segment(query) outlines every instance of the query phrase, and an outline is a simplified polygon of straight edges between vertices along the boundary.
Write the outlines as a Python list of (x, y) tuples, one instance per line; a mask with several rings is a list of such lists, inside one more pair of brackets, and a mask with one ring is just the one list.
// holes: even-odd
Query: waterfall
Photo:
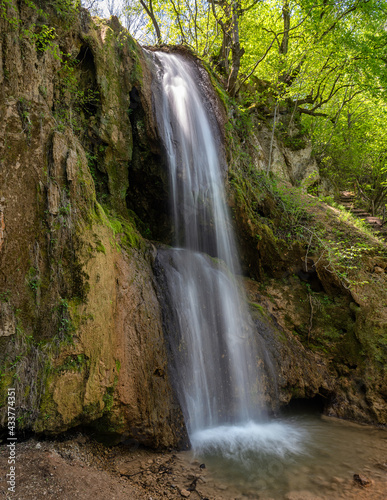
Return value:
[(161, 273), (162, 286), (166, 307), (173, 376), (190, 437), (197, 431), (222, 425), (247, 422), (262, 415), (263, 408), (259, 380), (259, 358), (250, 318), (245, 305), (245, 298), (236, 276), (239, 272), (234, 239), (225, 201), (224, 183), (224, 164), (219, 130), (211, 100), (204, 97), (202, 75), (195, 64), (179, 54), (153, 53), (154, 67), (153, 96), (158, 128), (166, 153), (170, 179), (171, 202), (176, 248), (159, 250), (157, 260)]

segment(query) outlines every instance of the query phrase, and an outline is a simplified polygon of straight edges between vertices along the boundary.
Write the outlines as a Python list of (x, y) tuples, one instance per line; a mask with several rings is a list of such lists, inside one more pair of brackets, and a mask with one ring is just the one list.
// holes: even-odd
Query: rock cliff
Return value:
[[(8, 387), (16, 387), (18, 427), (39, 432), (57, 433), (78, 425), (92, 424), (103, 435), (130, 437), (153, 447), (177, 446), (184, 437), (184, 425), (170, 385), (159, 305), (154, 291), (151, 265), (153, 247), (143, 239), (135, 227), (134, 216), (128, 213), (126, 202), (129, 180), (128, 171), (134, 148), (130, 114), (141, 109), (150, 118), (149, 103), (141, 93), (147, 84), (146, 65), (141, 62), (141, 50), (113, 17), (109, 22), (92, 20), (86, 11), (62, 13), (54, 8), (45, 13), (36, 8), (10, 2), (0, 18), (0, 92), (1, 134), (0, 196), (1, 202), (0, 287), (1, 398), (4, 411)], [(152, 122), (136, 120), (136, 129), (148, 127), (148, 136), (152, 137)]]

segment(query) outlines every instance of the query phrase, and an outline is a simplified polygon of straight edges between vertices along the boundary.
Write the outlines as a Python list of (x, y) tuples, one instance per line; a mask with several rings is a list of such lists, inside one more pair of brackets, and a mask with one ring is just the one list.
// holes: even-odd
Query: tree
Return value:
[(132, 36), (140, 41), (146, 41), (147, 29), (146, 30), (147, 22), (147, 16), (141, 4), (136, 0), (124, 0), (122, 11), (121, 15), (123, 23), (128, 30)]
[[(387, 70), (387, 31), (384, 26), (387, 15), (387, 0), (143, 0), (139, 1), (149, 20), (148, 24), (156, 34), (157, 42), (184, 43), (215, 65), (223, 77), (229, 94), (234, 97), (241, 91), (243, 83), (251, 81), (249, 101), (267, 99), (273, 109), (275, 116), (281, 102), (292, 107), (291, 121), (294, 117), (312, 132), (314, 147), (326, 171), (339, 182), (358, 184), (358, 191), (376, 210), (385, 198), (385, 155), (380, 134), (378, 142), (367, 132), (375, 122), (378, 129), (383, 130), (385, 117), (372, 111), (374, 107), (386, 106)], [(254, 82), (263, 81), (267, 82), (254, 88)], [(365, 145), (365, 137), (372, 148)]]
[(161, 33), (158, 22), (155, 15), (153, 7), (153, 0), (140, 0), (140, 3), (150, 18), (155, 30), (158, 45), (162, 45), (162, 40)]
[(320, 161), (322, 170), (335, 184), (338, 189), (345, 189), (350, 186), (356, 191), (359, 198), (363, 200), (367, 210), (374, 215), (384, 206), (387, 200), (387, 146), (385, 142), (385, 125), (387, 118), (387, 109), (384, 101), (380, 99), (364, 98), (363, 96), (357, 95), (340, 115), (334, 124), (330, 120), (324, 121), (315, 117), (309, 117), (314, 149)]

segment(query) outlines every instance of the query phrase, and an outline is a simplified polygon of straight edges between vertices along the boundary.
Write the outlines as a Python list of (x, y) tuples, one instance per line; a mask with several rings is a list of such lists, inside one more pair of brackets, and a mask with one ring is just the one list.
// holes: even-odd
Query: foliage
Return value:
[[(239, 101), (257, 107), (264, 103), (276, 113), (285, 104), (291, 111), (291, 120), (282, 128), (274, 123), (273, 129), (291, 150), (302, 149), (305, 145), (305, 135), (312, 135), (314, 149), (326, 175), (341, 189), (356, 184), (358, 194), (374, 213), (383, 208), (386, 201), (386, 155), (384, 151), (383, 130), (385, 121), (387, 71), (385, 62), (387, 42), (386, 22), (387, 0), (349, 0), (344, 2), (319, 0), (216, 0), (148, 0), (141, 3), (125, 0), (121, 15), (122, 21), (127, 15), (127, 26), (132, 29), (142, 43), (179, 43), (189, 46), (215, 68), (232, 96), (239, 93)], [(292, 133), (288, 131), (297, 120), (298, 132)]]
[(354, 99), (340, 115), (335, 122), (311, 120), (310, 127), (314, 148), (319, 159), (322, 173), (326, 173), (339, 189), (351, 188), (363, 201), (367, 210), (374, 214), (385, 204), (387, 197), (387, 151), (385, 143), (385, 124), (387, 117), (387, 109), (381, 98), (373, 99), (362, 96)]

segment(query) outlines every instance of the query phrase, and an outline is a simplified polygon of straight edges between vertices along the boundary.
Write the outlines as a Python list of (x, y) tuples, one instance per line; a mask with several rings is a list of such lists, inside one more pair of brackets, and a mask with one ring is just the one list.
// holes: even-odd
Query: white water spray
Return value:
[[(170, 174), (171, 200), (176, 248), (159, 250), (157, 259), (158, 279), (164, 298), (164, 321), (167, 326), (171, 358), (172, 374), (193, 448), (203, 451), (205, 447), (223, 449), (256, 448), (267, 445), (272, 449), (286, 449), (283, 439), (286, 431), (279, 433), (275, 427), (261, 427), (252, 421), (263, 421), (265, 413), (260, 384), (260, 368), (261, 360), (251, 320), (245, 304), (245, 298), (236, 278), (239, 271), (233, 234), (227, 210), (223, 185), (221, 144), (219, 131), (210, 99), (206, 99), (202, 73), (194, 63), (181, 56), (153, 52), (154, 68), (153, 96), (158, 127), (165, 150)], [(296, 434), (293, 433), (288, 446), (295, 449)]]

